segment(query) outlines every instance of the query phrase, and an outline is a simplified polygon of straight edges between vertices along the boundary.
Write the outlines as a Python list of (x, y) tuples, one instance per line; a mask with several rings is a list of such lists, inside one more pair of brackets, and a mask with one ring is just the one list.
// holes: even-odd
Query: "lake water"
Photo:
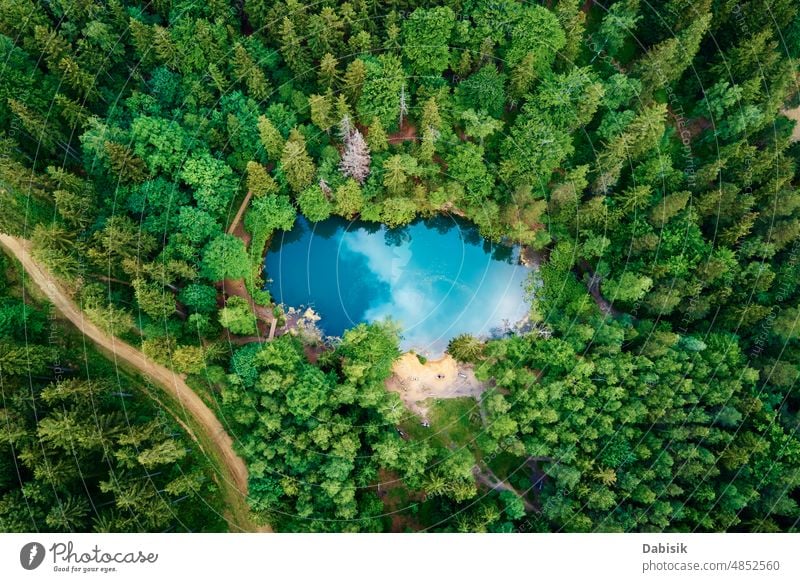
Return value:
[(400, 229), (389, 229), (382, 225), (332, 218), (315, 224), (299, 217), (293, 230), (274, 235), (265, 262), (267, 286), (276, 302), (293, 307), (311, 307), (322, 317), (318, 325), (327, 336), (341, 336), (345, 330), (359, 323), (391, 318), (400, 324), (402, 331), (402, 348), (435, 358), (443, 354), (450, 339), (462, 333), (486, 336), (524, 319), (529, 309), (524, 296), (524, 283), (530, 271), (519, 263), (519, 248), (492, 244), (480, 237), (476, 228), (461, 220), (448, 217), (417, 221)]

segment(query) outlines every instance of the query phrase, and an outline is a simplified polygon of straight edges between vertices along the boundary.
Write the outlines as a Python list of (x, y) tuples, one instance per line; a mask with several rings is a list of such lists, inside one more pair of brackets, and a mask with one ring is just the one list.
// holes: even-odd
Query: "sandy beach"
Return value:
[(427, 412), (423, 401), (432, 398), (447, 398), (470, 397), (479, 398), (486, 388), (475, 376), (471, 366), (460, 364), (448, 354), (437, 360), (430, 360), (422, 365), (416, 354), (409, 352), (402, 355), (395, 363), (392, 376), (386, 382), (387, 389), (398, 393), (408, 408), (424, 418)]

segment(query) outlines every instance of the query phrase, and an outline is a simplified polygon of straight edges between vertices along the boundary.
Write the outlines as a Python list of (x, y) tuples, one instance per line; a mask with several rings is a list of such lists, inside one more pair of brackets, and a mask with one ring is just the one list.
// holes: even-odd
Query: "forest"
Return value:
[(21, 285), (20, 273), (0, 254), (0, 420), (4, 429), (0, 432), (0, 532), (105, 532), (224, 531), (227, 525), (219, 511), (219, 495), (204, 457), (169, 414), (142, 395), (141, 387), (97, 353), (85, 350), (78, 333), (72, 332), (49, 309), (27, 293)]
[[(794, 0), (763, 0), (443, 0), (439, 1), (157, 0), (3, 0), (0, 14), (0, 232), (30, 241), (33, 255), (70, 293), (90, 321), (188, 379), (228, 430), (249, 472), (247, 501), (255, 522), (279, 531), (610, 532), (797, 532), (800, 521), (800, 189), (795, 122), (783, 113), (799, 107), (800, 7)], [(225, 509), (207, 459), (135, 375), (121, 375), (73, 329), (54, 345), (52, 307), (24, 292), (19, 268), (7, 258), (0, 274), (0, 531), (218, 531), (226, 529)], [(451, 214), (473, 222), (489, 242), (521, 245), (542, 259), (529, 281), (531, 330), (498, 338), (457, 336), (447, 351), (490, 387), (471, 408), (444, 411), (428, 433), (385, 384), (399, 355), (401, 330), (393, 321), (355, 325), (335, 343), (322, 345), (312, 332), (269, 333), (292, 318), (265, 290), (264, 254), (273, 236), (291, 229), (299, 215), (315, 223), (336, 215), (400, 228), (420, 218)], [(478, 478), (486, 467), (507, 485), (495, 487)]]

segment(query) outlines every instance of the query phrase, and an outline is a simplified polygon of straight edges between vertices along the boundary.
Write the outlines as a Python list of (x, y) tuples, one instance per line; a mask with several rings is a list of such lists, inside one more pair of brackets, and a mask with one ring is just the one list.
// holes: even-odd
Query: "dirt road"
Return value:
[[(214, 413), (186, 383), (181, 375), (149, 359), (140, 351), (116, 337), (108, 334), (87, 319), (78, 307), (53, 278), (29, 253), (29, 242), (18, 238), (0, 234), (0, 243), (15, 256), (31, 279), (53, 304), (57, 310), (116, 362), (121, 362), (134, 368), (172, 399), (184, 416), (177, 420), (190, 429), (202, 431), (202, 438), (198, 440), (196, 435), (191, 435), (202, 445), (206, 442), (214, 450), (208, 451), (218, 461), (211, 464), (223, 470), (217, 477), (223, 481), (221, 490), (227, 493), (226, 505), (231, 514), (229, 519), (232, 530), (255, 531), (269, 529), (254, 525), (247, 513), (246, 499), (248, 487), (248, 474), (246, 465), (234, 450), (232, 440)], [(231, 500), (231, 494), (239, 498)]]

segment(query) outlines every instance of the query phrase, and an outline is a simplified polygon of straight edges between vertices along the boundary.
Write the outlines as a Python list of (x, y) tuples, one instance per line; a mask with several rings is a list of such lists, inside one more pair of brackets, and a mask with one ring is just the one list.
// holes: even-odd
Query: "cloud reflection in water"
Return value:
[(341, 335), (344, 330), (362, 321), (376, 321), (389, 317), (400, 323), (403, 333), (402, 346), (436, 358), (443, 353), (450, 338), (465, 332), (483, 336), (505, 321), (515, 322), (525, 317), (528, 307), (524, 300), (523, 285), (529, 270), (517, 264), (517, 249), (490, 245), (478, 237), (473, 226), (449, 218), (439, 218), (425, 221), (421, 220), (401, 229), (391, 230), (376, 225), (332, 219), (315, 226), (301, 219), (293, 232), (274, 240), (266, 261), (268, 275), (272, 280), (269, 289), (278, 302), (293, 306), (312, 305), (322, 318), (320, 325), (328, 335)]

